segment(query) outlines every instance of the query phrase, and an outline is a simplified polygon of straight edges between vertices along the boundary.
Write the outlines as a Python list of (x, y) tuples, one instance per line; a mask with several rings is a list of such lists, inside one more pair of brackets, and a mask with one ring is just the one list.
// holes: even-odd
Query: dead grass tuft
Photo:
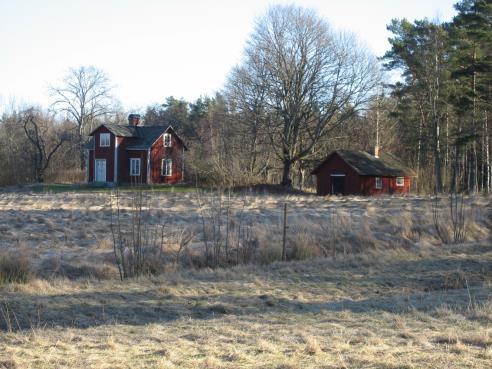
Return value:
[(102, 238), (104, 239), (99, 240), (97, 246), (98, 249), (105, 250), (111, 250), (113, 249), (113, 245), (111, 240), (107, 238)]
[(9, 252), (7, 253), (0, 253), (0, 284), (7, 283), (27, 283), (31, 279), (32, 275), (32, 269), (31, 262), (28, 255), (17, 252)]
[(283, 363), (277, 366), (276, 369), (300, 369), (300, 367), (299, 366), (295, 364), (290, 362), (285, 362), (287, 363)]
[(458, 335), (455, 333), (448, 333), (448, 335), (442, 336), (438, 336), (432, 341), (435, 342), (436, 344), (445, 345), (455, 345), (459, 343)]
[(15, 361), (11, 360), (1, 360), (0, 358), (0, 369), (17, 369), (18, 367)]
[(256, 352), (261, 353), (277, 353), (278, 351), (277, 347), (273, 342), (263, 339), (258, 339), (255, 346), (256, 348)]
[(304, 336), (303, 338), (305, 345), (304, 352), (308, 354), (309, 355), (319, 355), (323, 352), (322, 351), (319, 341), (314, 337), (310, 336)]
[(486, 349), (487, 348), (492, 347), (492, 337), (490, 337), (489, 331), (487, 331), (482, 334), (472, 334), (468, 336), (462, 338), (461, 341), (464, 344), (468, 345), (482, 348)]
[(218, 369), (222, 368), (221, 361), (214, 356), (207, 356), (207, 357), (204, 362), (204, 368), (209, 369)]

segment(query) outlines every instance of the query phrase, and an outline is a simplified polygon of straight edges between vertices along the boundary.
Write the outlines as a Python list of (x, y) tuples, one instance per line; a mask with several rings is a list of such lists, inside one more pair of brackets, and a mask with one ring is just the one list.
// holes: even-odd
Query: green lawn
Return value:
[[(115, 189), (115, 187), (111, 187), (104, 184), (89, 184), (91, 185), (83, 184), (37, 184), (28, 187), (29, 190), (38, 193), (52, 193), (75, 192), (106, 192)], [(165, 192), (192, 192), (196, 191), (197, 187), (186, 185), (141, 185), (137, 186), (127, 185), (121, 185), (117, 187), (120, 191), (134, 191), (136, 188), (148, 191)]]

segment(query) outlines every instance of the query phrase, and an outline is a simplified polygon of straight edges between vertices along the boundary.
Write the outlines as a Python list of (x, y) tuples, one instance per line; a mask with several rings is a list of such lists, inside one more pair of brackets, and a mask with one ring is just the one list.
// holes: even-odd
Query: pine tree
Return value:
[(456, 165), (462, 156), (463, 169), (456, 166), (454, 178), (462, 174), (464, 185), (470, 190), (475, 191), (479, 189), (491, 191), (490, 132), (488, 125), (488, 118), (491, 102), (492, 62), (492, 2), (485, 0), (464, 0), (454, 6), (459, 13), (448, 26), (450, 37), (450, 58), (453, 82), (452, 102), (458, 117), (458, 124), (456, 128)]

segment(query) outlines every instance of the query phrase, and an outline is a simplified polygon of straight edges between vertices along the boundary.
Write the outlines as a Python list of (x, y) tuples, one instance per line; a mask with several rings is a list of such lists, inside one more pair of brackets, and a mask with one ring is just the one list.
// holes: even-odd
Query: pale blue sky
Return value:
[[(239, 62), (246, 39), (253, 28), (255, 18), (263, 14), (270, 4), (289, 3), (293, 1), (233, 0), (180, 0), (0, 0), (0, 110), (14, 98), (17, 104), (37, 104), (47, 107), (50, 101), (47, 87), (61, 78), (69, 67), (93, 65), (104, 70), (115, 84), (114, 94), (127, 110), (143, 110), (146, 105), (158, 102), (171, 95), (191, 100), (205, 94), (211, 95), (221, 88), (230, 69)], [(352, 31), (377, 55), (382, 55), (388, 47), (386, 26), (392, 18), (420, 19), (425, 17), (447, 21), (454, 15), (453, 4), (458, 0), (297, 0), (296, 4), (316, 9), (335, 29)]]

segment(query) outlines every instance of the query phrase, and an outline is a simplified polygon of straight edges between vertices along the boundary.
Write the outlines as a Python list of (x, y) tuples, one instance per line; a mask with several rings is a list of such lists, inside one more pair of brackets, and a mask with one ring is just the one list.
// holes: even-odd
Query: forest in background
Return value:
[[(415, 192), (488, 192), (492, 191), (490, 114), (492, 94), (492, 4), (486, 0), (463, 0), (455, 5), (457, 15), (448, 23), (420, 20), (395, 19), (388, 26), (391, 48), (379, 59), (373, 56), (350, 34), (334, 32), (314, 11), (295, 6), (274, 6), (259, 19), (245, 47), (243, 60), (230, 73), (226, 84), (220, 93), (192, 101), (167, 97), (162, 104), (147, 107), (141, 114), (144, 125), (171, 124), (191, 148), (187, 158), (187, 179), (194, 184), (221, 186), (238, 186), (266, 183), (280, 184), (303, 189), (314, 185), (310, 171), (332, 150), (345, 148), (371, 151), (378, 143), (382, 150), (398, 156), (418, 174), (413, 183)], [(50, 88), (53, 104), (47, 109), (32, 107), (12, 107), (0, 117), (0, 186), (39, 182), (80, 182), (84, 180), (82, 148), (89, 132), (103, 122), (127, 124), (127, 113), (112, 98), (112, 83), (103, 71), (91, 66), (71, 69), (62, 81)], [(388, 82), (395, 73), (402, 76), (396, 83)]]

